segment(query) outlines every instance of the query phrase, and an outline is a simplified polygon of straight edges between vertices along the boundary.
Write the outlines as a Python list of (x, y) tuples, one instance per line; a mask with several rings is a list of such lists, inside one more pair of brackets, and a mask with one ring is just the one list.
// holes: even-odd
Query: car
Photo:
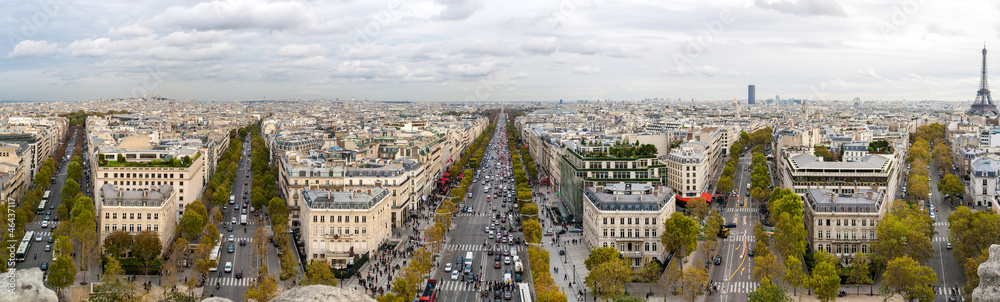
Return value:
[(488, 255), (492, 255), (494, 254), (494, 250), (492, 248), (487, 250)]
[(497, 211), (497, 207), (495, 206), (493, 206), (492, 209), (492, 211)]
[(240, 242), (240, 246), (245, 246), (247, 242), (247, 240), (245, 239), (241, 239)]
[(48, 243), (53, 243), (54, 241), (53, 237), (52, 236), (48, 236), (47, 244)]
[(232, 262), (226, 262), (224, 267), (224, 271), (227, 273), (233, 272), (232, 271), (233, 267), (232, 266)]
[(245, 182), (244, 185), (247, 186), (248, 184), (248, 182)]
[(754, 257), (755, 253), (754, 255), (754, 251), (753, 249), (749, 249), (748, 254), (749, 257)]
[(237, 221), (235, 217), (232, 217), (231, 222), (231, 224), (236, 224), (236, 220)]
[(246, 198), (247, 200), (247, 196), (245, 193), (243, 196), (244, 201)]
[(471, 192), (469, 193), (468, 194), (468, 198), (472, 198), (473, 194)]
[(452, 270), (452, 264), (450, 263), (446, 263), (445, 268), (445, 272), (451, 272)]
[(51, 210), (46, 210), (45, 215), (46, 213), (46, 217), (47, 216), (51, 215)]
[(494, 239), (494, 235), (491, 231), (488, 235), (488, 239)]
[(41, 225), (42, 228), (47, 228), (49, 223), (48, 220), (46, 220), (42, 222)]
[(494, 298), (500, 298), (501, 294), (501, 291), (498, 290), (494, 292)]
[(494, 261), (494, 268), (497, 269), (501, 268), (501, 262), (499, 261)]
[(952, 249), (952, 245), (949, 241), (946, 246), (947, 249), (951, 250)]
[(241, 279), (243, 274), (242, 275), (242, 270), (237, 270), (236, 273), (235, 278), (237, 279)]
[(506, 256), (505, 258), (504, 256), (504, 264), (507, 265), (511, 264), (511, 258), (510, 256)]
[(240, 207), (237, 203), (235, 206), (234, 204), (234, 209), (237, 210), (241, 209), (240, 208)]
[(45, 215), (43, 219), (44, 220), (49, 220), (51, 219), (50, 215)]
[(231, 243), (229, 246), (228, 244), (227, 252), (230, 253), (234, 253), (235, 251), (235, 249), (233, 245)]
[(458, 280), (460, 275), (458, 270), (456, 270), (451, 273), (451, 279), (454, 280)]
[(222, 209), (225, 210), (229, 209), (228, 208), (227, 204), (226, 206), (225, 204)]
[(248, 209), (244, 208), (241, 210), (241, 214), (247, 214), (247, 210)]
[(42, 237), (41, 235), (37, 235), (35, 240), (36, 242), (40, 242), (42, 241)]
[(55, 205), (53, 204), (51, 205), (50, 205), (49, 209), (55, 209)]
[(234, 235), (230, 235), (228, 238), (228, 242), (234, 242), (235, 240), (235, 239)]
[(233, 226), (232, 225), (228, 225), (227, 227), (227, 231), (230, 232), (234, 231), (233, 230)]
[(506, 256), (510, 256), (510, 250), (508, 249), (504, 249), (503, 251), (503, 255)]
[(721, 256), (716, 256), (714, 260), (714, 264), (717, 265), (721, 265), (722, 260)]
[(48, 267), (48, 263), (47, 262), (43, 262), (42, 264), (41, 262), (40, 268), (41, 270), (46, 271), (47, 271)]
[(503, 294), (503, 298), (506, 300), (511, 300), (512, 298), (512, 296), (511, 291), (504, 291)]
[(50, 252), (51, 250), (51, 245), (47, 245), (49, 244), (45, 245), (45, 247), (44, 251), (46, 252)]

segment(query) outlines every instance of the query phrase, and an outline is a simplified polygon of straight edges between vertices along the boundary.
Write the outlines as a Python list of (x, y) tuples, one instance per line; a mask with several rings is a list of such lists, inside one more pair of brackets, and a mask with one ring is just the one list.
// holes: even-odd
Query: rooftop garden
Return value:
[(201, 153), (199, 152), (192, 158), (189, 156), (184, 156), (180, 158), (170, 157), (164, 160), (157, 159), (153, 159), (149, 161), (133, 162), (128, 161), (123, 154), (118, 154), (116, 161), (108, 161), (104, 153), (99, 153), (98, 156), (100, 162), (99, 165), (103, 167), (160, 167), (183, 168), (189, 167), (192, 163), (200, 157)]
[(600, 142), (591, 142), (589, 143), (583, 138), (580, 143), (584, 146), (608, 146), (607, 152), (601, 151), (594, 151), (590, 148), (584, 148), (588, 151), (583, 152), (582, 156), (590, 158), (599, 157), (612, 157), (623, 158), (640, 157), (655, 156), (659, 150), (652, 144), (641, 144), (641, 146), (637, 140), (634, 144), (624, 143), (619, 141), (609, 146)]

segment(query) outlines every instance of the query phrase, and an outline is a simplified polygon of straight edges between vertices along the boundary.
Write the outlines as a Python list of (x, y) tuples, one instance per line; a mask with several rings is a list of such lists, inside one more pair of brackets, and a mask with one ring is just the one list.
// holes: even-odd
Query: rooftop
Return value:
[(852, 195), (844, 195), (833, 193), (832, 190), (815, 188), (808, 190), (805, 197), (807, 202), (814, 212), (848, 212), (871, 213), (877, 212), (880, 205), (883, 194), (877, 191), (863, 189), (858, 191)]
[(347, 192), (336, 192), (325, 190), (312, 190), (304, 191), (302, 195), (306, 205), (313, 209), (348, 209), (367, 210), (372, 208), (387, 197), (389, 192), (387, 189), (379, 187), (372, 187), (371, 189), (360, 193), (355, 191)]
[(164, 184), (154, 188), (145, 190), (126, 190), (118, 188), (111, 184), (104, 184), (101, 188), (102, 203), (106, 206), (152, 207), (158, 207), (162, 206), (164, 202), (168, 200), (173, 191), (172, 186)]
[(876, 154), (864, 156), (852, 162), (841, 162), (837, 161), (831, 162), (827, 162), (810, 154), (795, 154), (787, 156), (788, 163), (794, 172), (864, 172), (868, 173), (875, 172), (886, 172), (891, 164), (892, 157), (888, 155)]
[(585, 194), (588, 200), (600, 210), (605, 211), (658, 211), (670, 201), (674, 194), (670, 189), (664, 186), (658, 190), (647, 184), (638, 184), (616, 183), (605, 186), (599, 191), (592, 187), (586, 189)]

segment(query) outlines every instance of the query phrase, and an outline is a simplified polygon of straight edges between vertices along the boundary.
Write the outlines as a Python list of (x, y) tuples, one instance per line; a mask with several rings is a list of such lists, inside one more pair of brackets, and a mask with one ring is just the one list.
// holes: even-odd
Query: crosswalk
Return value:
[(945, 221), (942, 221), (938, 222), (934, 222), (933, 226), (950, 226), (949, 222)]
[(467, 286), (465, 281), (445, 281), (441, 281), (441, 284), (439, 288), (443, 291), (475, 291), (475, 286)]
[(238, 286), (245, 287), (250, 285), (256, 279), (247, 277), (238, 279), (234, 277), (209, 277), (207, 279), (206, 286), (214, 286), (217, 282), (222, 286)]
[(35, 236), (39, 236), (39, 235), (43, 237), (43, 240), (47, 238), (48, 236), (52, 236), (52, 233), (50, 232), (45, 232), (35, 231)]
[(759, 282), (741, 281), (736, 281), (734, 282), (713, 282), (712, 285), (716, 287), (716, 289), (727, 294), (734, 293), (745, 294), (750, 293), (756, 290), (759, 285)]
[(736, 235), (730, 235), (729, 237), (725, 238), (725, 241), (736, 242), (755, 242), (755, 238), (754, 235), (747, 235), (740, 234)]
[(735, 212), (754, 213), (758, 211), (759, 210), (755, 207), (738, 207), (736, 208), (726, 208), (725, 211), (728, 212)]
[[(246, 240), (246, 241), (248, 245), (252, 243), (254, 239), (253, 237), (234, 237), (234, 241), (230, 242), (233, 244), (237, 244), (242, 240)], [(228, 239), (229, 237), (228, 236), (224, 236), (224, 241), (227, 243), (229, 243)]]
[(936, 295), (939, 296), (956, 296), (960, 294), (960, 292), (957, 288), (953, 287), (944, 287), (934, 286), (934, 290)]
[(949, 237), (941, 236), (935, 236), (932, 240), (932, 241), (937, 242), (945, 242), (949, 241), (948, 238)]
[(493, 214), (491, 213), (475, 212), (471, 213), (463, 212), (456, 215), (459, 217), (474, 217), (489, 216), (493, 216)]
[[(480, 244), (445, 244), (443, 247), (444, 250), (469, 251), (487, 251), (486, 247)], [(511, 251), (516, 253), (517, 252), (524, 251), (523, 247), (516, 245), (506, 245), (500, 244), (500, 249), (510, 248)], [(489, 246), (492, 247), (492, 245)]]

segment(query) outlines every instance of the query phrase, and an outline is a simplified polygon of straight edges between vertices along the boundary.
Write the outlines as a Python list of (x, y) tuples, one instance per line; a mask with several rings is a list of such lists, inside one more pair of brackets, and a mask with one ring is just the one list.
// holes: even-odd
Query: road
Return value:
[[(937, 184), (940, 179), (936, 165), (932, 163), (929, 168), (930, 174), (930, 191), (932, 195), (931, 201), (934, 206), (935, 221), (934, 228), (937, 233), (931, 241), (934, 253), (930, 261), (925, 264), (933, 269), (937, 275), (935, 286), (936, 301), (945, 301), (949, 295), (958, 295), (957, 289), (964, 285), (966, 281), (962, 268), (949, 249), (947, 249), (949, 230), (948, 217), (961, 202), (955, 199), (955, 207), (951, 206), (950, 198), (947, 202), (937, 188)], [(977, 207), (981, 210), (986, 207)]]
[[(216, 225), (223, 239), (220, 253), (218, 271), (209, 273), (206, 283), (206, 296), (211, 294), (217, 297), (223, 297), (235, 301), (244, 301), (243, 295), (253, 280), (254, 273), (259, 265), (259, 259), (255, 259), (252, 246), (257, 228), (263, 226), (269, 235), (270, 227), (263, 222), (259, 209), (254, 212), (249, 212), (252, 173), (250, 169), (250, 148), (249, 135), (248, 139), (244, 141), (235, 179), (230, 194), (235, 197), (235, 201), (219, 209), (224, 219)], [(272, 271), (280, 267), (277, 261), (276, 249), (272, 243), (265, 244), (268, 250), (266, 258), (268, 268)], [(246, 225), (241, 223), (241, 216), (244, 212), (248, 216)], [(232, 272), (225, 272), (226, 263), (232, 263)], [(232, 254), (227, 250), (230, 245), (234, 248)], [(237, 272), (242, 272), (242, 278), (237, 278)], [(216, 284), (220, 284), (220, 289), (215, 289)], [(245, 239), (246, 245), (240, 245)]]
[[(454, 281), (451, 273), (445, 271), (445, 264), (450, 262), (454, 269), (457, 258), (466, 256), (466, 252), (472, 252), (474, 256), (473, 268), (470, 275), (485, 281), (503, 282), (505, 270), (514, 271), (513, 261), (509, 264), (504, 264), (502, 253), (500, 268), (494, 268), (495, 255), (489, 255), (483, 242), (487, 242), (489, 248), (508, 249), (520, 257), (525, 266), (525, 273), (522, 282), (530, 282), (527, 254), (523, 244), (508, 244), (487, 238), (489, 234), (485, 231), (497, 215), (513, 214), (513, 217), (520, 217), (514, 207), (516, 194), (512, 193), (508, 203), (505, 193), (497, 193), (500, 188), (506, 186), (511, 193), (515, 185), (512, 177), (502, 177), (500, 181), (496, 180), (497, 171), (504, 171), (509, 167), (511, 158), (507, 148), (506, 133), (506, 119), (502, 114), (497, 121), (496, 132), (486, 152), (486, 158), (494, 158), (484, 162), (474, 179), (478, 181), (471, 185), (467, 192), (473, 195), (458, 207), (472, 206), (472, 213), (463, 211), (451, 220), (456, 227), (448, 232), (449, 240), (443, 245), (440, 263), (431, 273), (431, 279), (440, 280), (439, 302), (478, 301), (483, 300), (474, 284), (467, 286), (461, 273)], [(488, 184), (492, 187), (487, 193), (483, 190), (487, 185), (483, 182), (486, 175), (491, 176)], [(520, 301), (516, 287), (511, 293), (512, 301), (516, 302)], [(523, 239), (523, 234), (521, 231), (509, 233), (515, 237)], [(503, 221), (501, 218), (495, 228), (500, 229)], [(520, 228), (519, 223), (514, 223), (515, 227)], [(490, 294), (489, 298), (493, 299), (494, 295)]]
[[(53, 230), (51, 226), (43, 228), (42, 223), (47, 215), (51, 216), (50, 223), (55, 223), (55, 226), (60, 226), (64, 221), (53, 221), (58, 218), (55, 211), (61, 203), (61, 191), (67, 179), (67, 169), (69, 161), (63, 158), (52, 183), (49, 188), (50, 194), (46, 207), (46, 212), (42, 214), (36, 214), (35, 218), (25, 226), (25, 232), (31, 231), (35, 232), (35, 236), (41, 236), (41, 241), (33, 241), (28, 250), (25, 261), (17, 264), (15, 267), (19, 269), (23, 269), (35, 267), (40, 267), (42, 263), (51, 264), (53, 251), (45, 252), (46, 245), (50, 245), (54, 248), (56, 244), (47, 242), (52, 235)], [(72, 148), (78, 135), (74, 134), (66, 144), (67, 155), (72, 156), (73, 148)]]
[(738, 302), (747, 300), (746, 294), (755, 290), (759, 283), (751, 279), (755, 258), (747, 256), (747, 252), (752, 249), (755, 242), (753, 231), (753, 224), (759, 220), (759, 212), (756, 202), (752, 203), (747, 195), (747, 185), (750, 181), (750, 172), (746, 169), (751, 165), (752, 157), (748, 149), (743, 156), (739, 158), (734, 183), (734, 188), (737, 194), (727, 199), (726, 209), (721, 213), (725, 219), (726, 223), (735, 223), (736, 227), (731, 229), (731, 235), (723, 240), (719, 246), (719, 254), (722, 258), (721, 265), (716, 265), (710, 277), (711, 283), (717, 288), (717, 292), (707, 297), (707, 301)]

